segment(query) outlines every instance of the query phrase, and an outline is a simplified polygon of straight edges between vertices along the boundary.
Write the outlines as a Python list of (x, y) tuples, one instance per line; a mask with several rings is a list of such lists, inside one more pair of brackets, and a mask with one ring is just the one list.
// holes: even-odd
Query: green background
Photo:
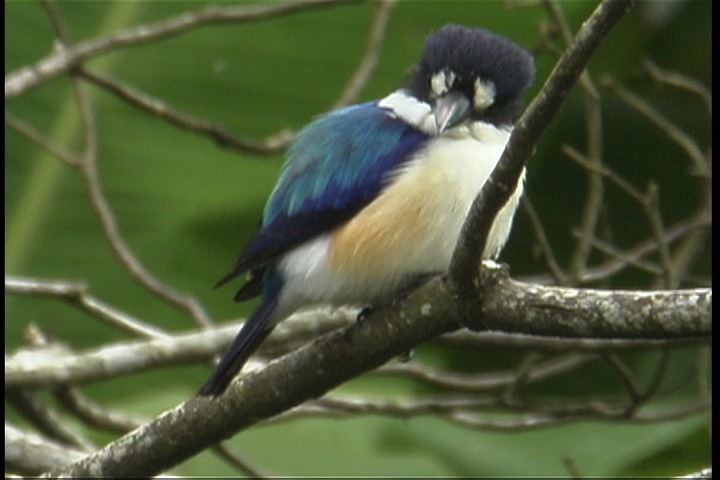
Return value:
[[(710, 463), (709, 414), (672, 422), (630, 426), (619, 423), (586, 422), (522, 433), (483, 432), (464, 429), (430, 416), (403, 420), (371, 416), (340, 420), (301, 420), (241, 432), (230, 441), (233, 450), (268, 474), (307, 475), (567, 475), (566, 458), (584, 475), (670, 475), (691, 472)], [(205, 137), (181, 131), (90, 86), (97, 119), (100, 179), (126, 240), (146, 267), (168, 285), (197, 297), (219, 323), (243, 317), (254, 305), (232, 303), (232, 286), (216, 290), (211, 287), (226, 272), (255, 227), (282, 160), (282, 155), (255, 157), (221, 148)], [(361, 58), (374, 11), (372, 4), (346, 4), (259, 22), (206, 27), (166, 40), (116, 51), (88, 62), (88, 67), (118, 78), (182, 110), (223, 125), (240, 136), (260, 138), (286, 128), (297, 129), (332, 106)], [(6, 127), (5, 257), (7, 274), (87, 282), (93, 294), (124, 311), (172, 332), (193, 329), (191, 319), (146, 293), (117, 262), (103, 237), (78, 174)], [(592, 74), (609, 73), (679, 123), (703, 145), (709, 145), (710, 125), (697, 98), (651, 84), (635, 68), (644, 57), (710, 85), (711, 20), (709, 1), (639, 3), (604, 43), (591, 67)], [(501, 2), (400, 2), (394, 9), (377, 71), (358, 101), (380, 98), (398, 86), (418, 57), (427, 34), (449, 22), (486, 27), (532, 49), (538, 46), (540, 25), (547, 21), (546, 11), (535, 7), (509, 9)], [(668, 225), (686, 216), (698, 193), (681, 150), (641, 117), (607, 94), (602, 108), (605, 119), (605, 159), (611, 167), (642, 188), (652, 178), (660, 185), (663, 212)], [(561, 264), (566, 264), (583, 203), (585, 173), (559, 152), (562, 142), (582, 148), (584, 137), (582, 98), (575, 92), (543, 139), (529, 167), (527, 191), (544, 223)], [(201, 366), (180, 366), (90, 385), (82, 391), (110, 406), (151, 417), (191, 396), (209, 373)], [(6, 296), (6, 352), (21, 346), (23, 331), (31, 322), (78, 350), (124, 338), (118, 332), (55, 300)], [(79, 41), (162, 19), (202, 6), (194, 2), (58, 2), (74, 41)], [(6, 109), (70, 149), (82, 148), (82, 130), (68, 78), (60, 78), (6, 103)], [(51, 52), (54, 38), (45, 10), (37, 2), (7, 1), (6, 8), (6, 73), (36, 61)], [(631, 245), (648, 235), (638, 207), (616, 192), (609, 192), (608, 208), (617, 245)], [(533, 238), (525, 215), (519, 212), (509, 244), (501, 257), (518, 277), (543, 271), (532, 252)], [(513, 364), (516, 352), (444, 353), (426, 347), (419, 355), (466, 368)], [(547, 395), (589, 391), (623, 392), (616, 377), (599, 367), (577, 374), (575, 385), (548, 385)], [(362, 379), (341, 387), (341, 391), (402, 394), (417, 391), (417, 386), (380, 379)], [(233, 470), (207, 452), (176, 468), (173, 473), (232, 475)], [(592, 2), (563, 3), (570, 25), (576, 30), (594, 6)], [(696, 353), (688, 349), (674, 353), (670, 379), (683, 377)], [(648, 276), (631, 271), (610, 286), (645, 288)], [(528, 99), (536, 92), (555, 63), (547, 53), (539, 58), (537, 79)], [(695, 274), (710, 277), (710, 237), (705, 256)], [(639, 355), (628, 360), (635, 366), (652, 365), (653, 355)], [(101, 444), (114, 437), (92, 431), (88, 434)]]

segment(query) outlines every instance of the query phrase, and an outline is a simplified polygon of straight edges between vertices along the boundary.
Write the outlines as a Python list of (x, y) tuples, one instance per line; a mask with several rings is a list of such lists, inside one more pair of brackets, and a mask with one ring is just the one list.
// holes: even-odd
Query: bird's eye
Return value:
[(476, 111), (481, 112), (492, 106), (495, 100), (496, 91), (494, 83), (491, 81), (485, 81), (478, 77), (475, 81), (474, 85), (473, 106)]

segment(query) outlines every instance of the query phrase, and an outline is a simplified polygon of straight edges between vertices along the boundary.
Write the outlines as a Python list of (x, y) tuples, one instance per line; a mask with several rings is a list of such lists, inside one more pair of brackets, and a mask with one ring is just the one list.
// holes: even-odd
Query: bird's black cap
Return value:
[(432, 98), (431, 78), (441, 71), (450, 72), (456, 77), (452, 90), (459, 90), (472, 99), (475, 91), (475, 83), (478, 78), (485, 82), (491, 82), (494, 87), (494, 102), (485, 112), (474, 115), (497, 124), (510, 124), (516, 119), (522, 104), (522, 95), (534, 80), (535, 64), (532, 56), (526, 49), (503, 37), (481, 28), (473, 28), (455, 24), (449, 24), (429, 36), (420, 61), (407, 86), (411, 93), (421, 100), (428, 101)]

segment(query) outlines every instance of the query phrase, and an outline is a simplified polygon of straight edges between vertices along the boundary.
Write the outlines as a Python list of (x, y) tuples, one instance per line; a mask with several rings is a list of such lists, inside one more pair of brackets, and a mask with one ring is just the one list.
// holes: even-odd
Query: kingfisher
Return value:
[[(261, 303), (247, 321), (199, 394), (212, 397), (222, 393), (278, 322), (302, 307), (317, 304), (368, 306), (385, 304), (429, 276), (446, 272), (462, 226), (473, 201), (500, 158), (523, 104), (523, 94), (534, 78), (535, 64), (532, 55), (520, 46), (485, 29), (449, 24), (428, 36), (420, 60), (403, 87), (379, 100), (346, 107), (318, 118), (302, 129), (289, 149), (278, 180), (265, 207), (261, 226), (245, 247), (232, 270), (218, 282), (218, 286), (247, 273), (247, 281), (234, 297), (237, 302), (260, 296)], [(507, 240), (523, 188), (524, 171), (512, 195), (495, 218), (482, 258), (496, 258)]]

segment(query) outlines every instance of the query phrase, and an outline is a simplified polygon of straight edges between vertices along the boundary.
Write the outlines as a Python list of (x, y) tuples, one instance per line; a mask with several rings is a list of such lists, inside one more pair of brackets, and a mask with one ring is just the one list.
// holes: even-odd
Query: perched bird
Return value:
[[(316, 119), (301, 131), (290, 148), (281, 175), (267, 203), (261, 225), (242, 253), (233, 269), (218, 285), (250, 271), (248, 281), (234, 297), (237, 302), (261, 295), (261, 303), (243, 327), (199, 395), (219, 395), (278, 322), (302, 306), (319, 303), (366, 305), (381, 304), (430, 274), (445, 272), (470, 205), (498, 162), (523, 103), (523, 94), (534, 77), (534, 59), (525, 49), (487, 30), (450, 24), (429, 36), (419, 63), (406, 86), (380, 100), (344, 108)], [(483, 257), (495, 258), (505, 244), (523, 188), (524, 173), (513, 194), (495, 219)]]

